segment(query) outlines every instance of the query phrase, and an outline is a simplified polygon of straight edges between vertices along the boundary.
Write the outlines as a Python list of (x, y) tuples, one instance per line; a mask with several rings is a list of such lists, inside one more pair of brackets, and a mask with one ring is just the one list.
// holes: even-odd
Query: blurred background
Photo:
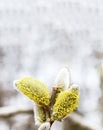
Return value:
[[(58, 72), (62, 67), (66, 66), (71, 69), (71, 75), (73, 83), (79, 84), (80, 88), (80, 99), (79, 106), (76, 113), (80, 118), (81, 120), (78, 124), (78, 119), (74, 120), (73, 114), (71, 115), (71, 119), (67, 119), (63, 129), (66, 130), (95, 130), (93, 129), (100, 130), (103, 126), (103, 64), (102, 66), (103, 58), (103, 1), (101, 0), (60, 0), (8, 0), (0, 0), (0, 130), (16, 130), (20, 129), (25, 130), (37, 130), (33, 117), (33, 113), (20, 113), (12, 115), (6, 115), (5, 117), (5, 112), (11, 111), (11, 108), (15, 109), (19, 107), (33, 107), (33, 102), (27, 98), (23, 95), (14, 90), (13, 85), (13, 81), (20, 78), (24, 76), (32, 76), (39, 80), (43, 82), (47, 85), (49, 89), (54, 85), (54, 81)], [(58, 122), (56, 127), (60, 128)], [(85, 123), (88, 127), (83, 126)]]

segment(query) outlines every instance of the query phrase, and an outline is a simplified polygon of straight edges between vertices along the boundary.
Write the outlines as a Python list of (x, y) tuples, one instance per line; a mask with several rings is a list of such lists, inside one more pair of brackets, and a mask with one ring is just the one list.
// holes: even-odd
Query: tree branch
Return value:
[(64, 119), (63, 124), (63, 129), (68, 130), (69, 129), (73, 130), (71, 129), (82, 130), (82, 129), (85, 130), (101, 130), (103, 129), (99, 126), (95, 127), (95, 125), (94, 125), (89, 122), (89, 119), (88, 121), (82, 116), (74, 112), (74, 113), (71, 114)]
[[(76, 113), (73, 113), (71, 114), (67, 117), (65, 118), (63, 122), (64, 126), (64, 129), (67, 130), (69, 130), (67, 129), (73, 127), (73, 129), (75, 125), (77, 127), (78, 125), (78, 128), (88, 130), (102, 130), (102, 128), (94, 128), (94, 126), (89, 124), (88, 121), (87, 121), (83, 118), (84, 117)], [(0, 107), (0, 118), (3, 118), (13, 116), (17, 114), (24, 113), (34, 114), (33, 113), (33, 108), (29, 107), (25, 106), (27, 107), (23, 106), (8, 106), (4, 107)]]
[(7, 106), (3, 107), (0, 107), (0, 117), (7, 117), (12, 116), (16, 114), (23, 113), (33, 113), (33, 108), (20, 106)]

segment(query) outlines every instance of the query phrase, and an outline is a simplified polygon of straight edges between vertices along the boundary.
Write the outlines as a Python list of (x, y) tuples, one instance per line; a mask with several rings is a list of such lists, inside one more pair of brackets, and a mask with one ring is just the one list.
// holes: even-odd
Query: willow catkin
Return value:
[(76, 93), (72, 89), (70, 90), (62, 91), (58, 96), (55, 103), (53, 107), (53, 114), (51, 118), (51, 121), (55, 120), (59, 120), (60, 121), (61, 120), (66, 116), (75, 110), (78, 104), (79, 99), (79, 95), (78, 95), (76, 90)]
[(34, 101), (39, 105), (45, 106), (49, 106), (50, 102), (50, 93), (48, 89), (45, 84), (33, 78), (29, 77), (24, 77), (26, 78), (23, 78), (19, 80), (16, 82), (16, 86), (21, 92)]
[(45, 122), (46, 120), (46, 112), (43, 106), (35, 104), (34, 107), (34, 116), (35, 124), (38, 125), (39, 125)]

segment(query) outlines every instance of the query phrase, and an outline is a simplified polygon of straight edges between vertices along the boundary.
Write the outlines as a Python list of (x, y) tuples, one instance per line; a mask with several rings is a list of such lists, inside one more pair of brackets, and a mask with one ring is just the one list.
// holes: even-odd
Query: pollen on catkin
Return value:
[(69, 89), (71, 92), (79, 96), (80, 94), (80, 89), (78, 85), (76, 84), (72, 84)]
[(45, 122), (46, 120), (46, 112), (43, 106), (35, 104), (34, 107), (34, 114), (35, 124), (38, 125), (39, 125)]
[(59, 120), (60, 121), (66, 116), (70, 113), (74, 111), (72, 110), (75, 110), (78, 104), (79, 96), (77, 94), (73, 93), (72, 92), (71, 90), (67, 90), (62, 92), (58, 95), (58, 96), (54, 105), (53, 110), (53, 114), (51, 118), (51, 120)]
[(45, 84), (31, 77), (26, 77), (22, 78), (22, 79), (17, 81), (16, 85), (19, 90), (28, 97), (37, 103), (38, 105), (49, 106), (50, 102), (50, 93), (48, 89)]

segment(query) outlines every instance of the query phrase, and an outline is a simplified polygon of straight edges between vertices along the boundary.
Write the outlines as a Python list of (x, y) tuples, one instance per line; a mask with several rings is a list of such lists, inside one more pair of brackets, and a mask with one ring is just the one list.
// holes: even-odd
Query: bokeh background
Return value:
[[(58, 72), (62, 67), (66, 66), (70, 68), (71, 72), (72, 82), (80, 85), (80, 99), (79, 106), (76, 113), (86, 122), (87, 126), (93, 126), (96, 130), (100, 130), (103, 126), (103, 118), (102, 120), (103, 112), (103, 79), (99, 68), (103, 68), (102, 64), (103, 60), (103, 1), (101, 0), (61, 0), (8, 0), (0, 0), (0, 113), (2, 113), (1, 109), (5, 107), (29, 107), (27, 106), (33, 107), (33, 102), (24, 96), (13, 89), (13, 81), (20, 78), (24, 76), (32, 76), (40, 80), (46, 84), (50, 90), (53, 85), (54, 85), (54, 81)], [(27, 113), (22, 113), (10, 116), (4, 117), (0, 116), (0, 130), (15, 130), (19, 129), (26, 130), (37, 130), (33, 118), (33, 114)], [(74, 124), (69, 130), (78, 130), (77, 125)], [(79, 130), (88, 130), (85, 128), (80, 126)], [(56, 129), (58, 128), (59, 124), (57, 123)], [(67, 125), (68, 124), (73, 122), (68, 121)]]

